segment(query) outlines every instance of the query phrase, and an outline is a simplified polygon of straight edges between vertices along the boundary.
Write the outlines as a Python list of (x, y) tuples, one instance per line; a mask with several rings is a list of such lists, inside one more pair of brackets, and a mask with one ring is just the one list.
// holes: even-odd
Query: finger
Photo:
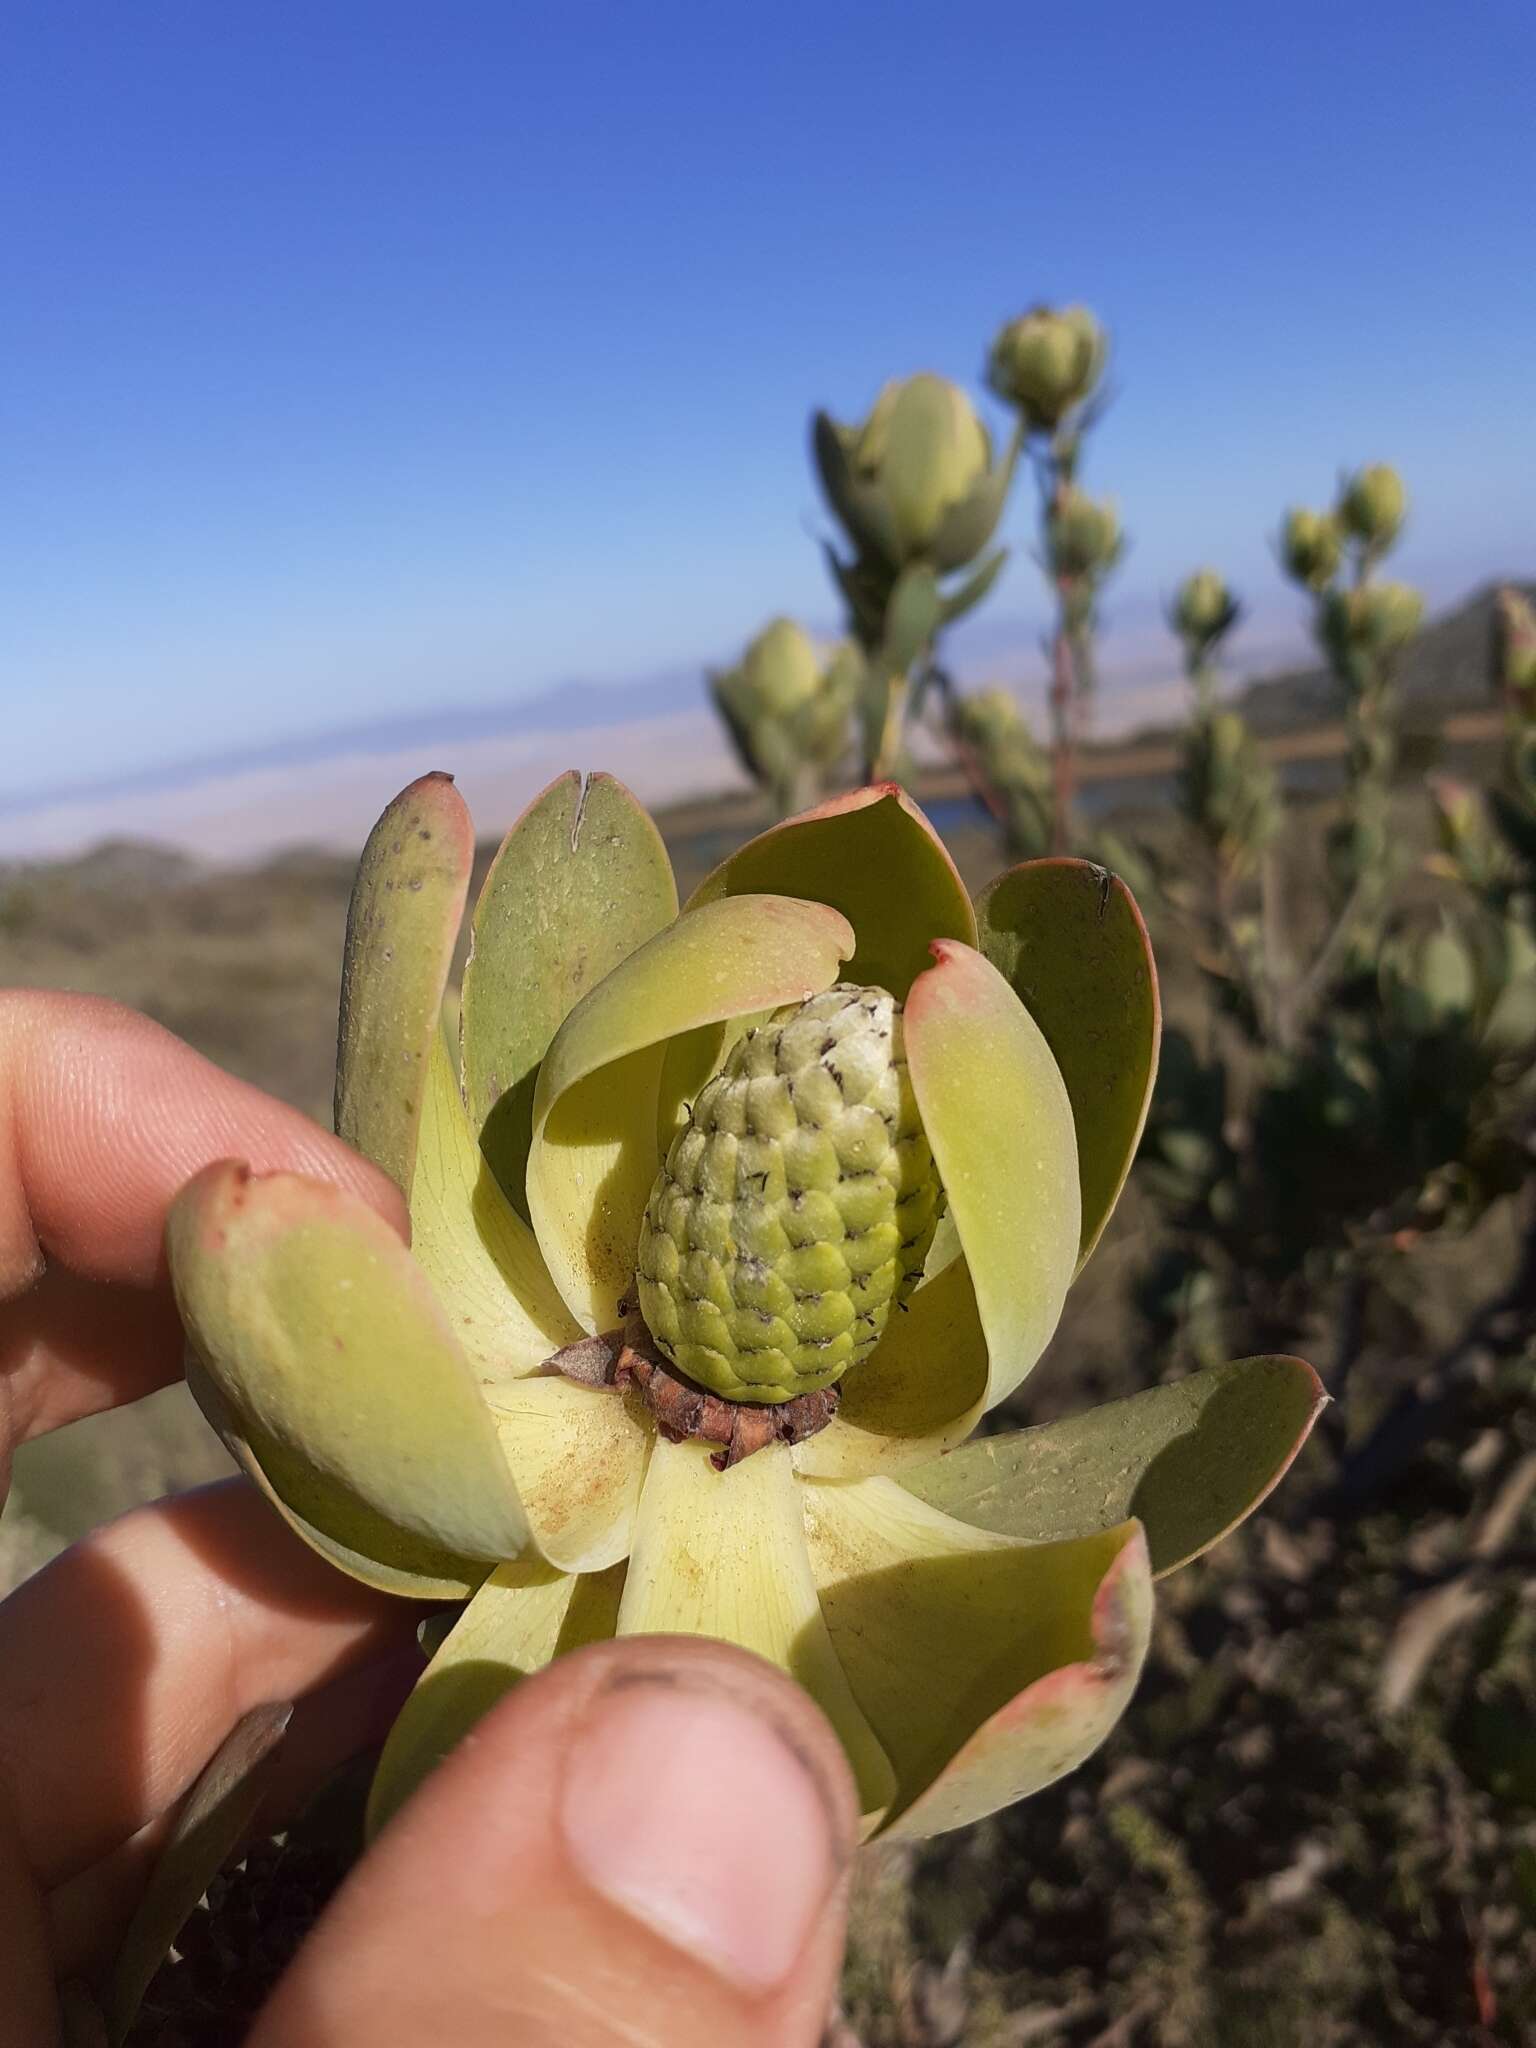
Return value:
[(181, 1796), (243, 1713), (261, 1702), (299, 1697), (351, 1667), (408, 1644), (418, 1615), (416, 1607), (363, 1587), (336, 1572), (283, 1527), (246, 1482), (239, 1479), (133, 1512), (84, 1540), (18, 1589), (0, 1608), (0, 1792), (8, 1790), (20, 1839), (42, 1883), (55, 1887), (128, 1840)]
[(58, 2039), (58, 2019), (43, 1903), (0, 1791), (0, 1991), (8, 2041), (14, 2040), (19, 2048), (53, 2048)]
[[(26, 991), (0, 992), (0, 1305), (0, 1359), (13, 1406), (15, 1440), (159, 1385), (180, 1369), (164, 1278), (162, 1236), (167, 1205), (186, 1179), (216, 1159), (238, 1156), (259, 1171), (286, 1169), (333, 1180), (361, 1194), (404, 1231), (403, 1200), (387, 1178), (310, 1119), (219, 1070), (151, 1021), (99, 999)], [(74, 1281), (51, 1281), (23, 1308), (14, 1304), (53, 1266), (66, 1268)], [(123, 1346), (111, 1345), (104, 1363), (98, 1344), (119, 1315), (124, 1319)]]
[[(261, 1803), (245, 1836), (246, 1844), (263, 1839), (302, 1815), (343, 1765), (381, 1744), (422, 1669), (422, 1658), (413, 1641), (402, 1650), (344, 1674), (299, 1703), (280, 1744), (263, 1765)], [(150, 1823), (106, 1857), (54, 1889), (46, 1899), (54, 1975), (95, 1979), (113, 1958), (179, 1812), (179, 1805)]]
[(334, 1901), (249, 2036), (248, 2048), (336, 2048), (364, 2039), (377, 2048), (422, 2048), (444, 2040), (472, 2048), (814, 2048), (827, 2019), (839, 1961), (856, 1806), (837, 1740), (806, 1694), (757, 1658), (701, 1638), (634, 1637), (576, 1652), (516, 1689), (442, 1765), (394, 1820)]

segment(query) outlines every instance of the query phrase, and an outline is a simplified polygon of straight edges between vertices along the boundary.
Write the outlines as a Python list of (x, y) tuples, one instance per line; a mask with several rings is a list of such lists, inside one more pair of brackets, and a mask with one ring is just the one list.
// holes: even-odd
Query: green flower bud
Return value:
[(816, 695), (823, 671), (820, 654), (810, 636), (795, 621), (779, 616), (750, 641), (738, 671), (744, 697), (753, 711), (786, 719)]
[(1030, 430), (1046, 432), (1055, 430), (1066, 413), (1089, 397), (1101, 377), (1107, 354), (1107, 338), (1093, 314), (1080, 305), (1057, 310), (1040, 305), (1006, 324), (994, 340), (988, 360), (987, 379), (999, 396), (1019, 410)]
[(1414, 588), (1398, 582), (1380, 582), (1350, 590), (1334, 589), (1325, 593), (1318, 615), (1317, 634), (1321, 645), (1340, 673), (1363, 684), (1368, 673), (1357, 665), (1398, 654), (1417, 631), (1422, 621), (1423, 599)]
[(1176, 595), (1170, 617), (1173, 628), (1185, 641), (1201, 652), (1208, 650), (1230, 630), (1239, 615), (1240, 607), (1219, 573), (1208, 568), (1196, 571), (1187, 578)]
[(1421, 593), (1406, 584), (1388, 581), (1368, 585), (1352, 593), (1352, 634), (1359, 644), (1373, 654), (1388, 655), (1397, 653), (1412, 639), (1422, 623), (1424, 605)]
[(1052, 777), (1050, 758), (1033, 734), (1013, 694), (1004, 688), (995, 687), (954, 697), (950, 709), (951, 728), (958, 740), (975, 752), (989, 781), (1004, 801), (1007, 837), (1012, 851), (1031, 856), (1045, 853), (1050, 841)]
[(1361, 469), (1346, 481), (1341, 491), (1338, 507), (1338, 518), (1344, 529), (1375, 550), (1385, 549), (1395, 540), (1403, 524), (1407, 507), (1407, 494), (1401, 479), (1394, 469), (1384, 464), (1375, 464)]
[(1286, 573), (1296, 582), (1314, 591), (1323, 589), (1337, 573), (1342, 556), (1342, 535), (1337, 521), (1330, 515), (1294, 507), (1287, 513), (1281, 536), (1281, 556)]
[(808, 771), (830, 769), (850, 745), (850, 720), (863, 676), (863, 662), (850, 642), (838, 645), (829, 660), (799, 625), (783, 617), (773, 620), (749, 645), (738, 667), (709, 675), (708, 680), (724, 723), (748, 772), (775, 790), (783, 810), (798, 802)]
[(947, 513), (964, 501), (989, 472), (992, 456), (990, 437), (965, 394), (946, 379), (927, 373), (886, 383), (852, 450), (852, 465), (858, 478), (881, 489), (904, 558), (925, 552), (936, 538)]
[(1056, 576), (1074, 578), (1101, 575), (1114, 565), (1122, 550), (1123, 540), (1115, 507), (1110, 500), (1095, 500), (1074, 485), (1063, 491), (1052, 506), (1047, 517), (1047, 545), (1051, 570)]
[(1003, 743), (1028, 730), (1022, 713), (1013, 695), (1003, 687), (994, 686), (957, 698), (954, 708), (955, 727), (966, 737), (978, 742)]
[(1281, 808), (1274, 773), (1262, 757), (1246, 721), (1235, 711), (1220, 709), (1194, 721), (1186, 732), (1180, 769), (1180, 798), (1184, 813), (1227, 862), (1244, 872), (1272, 840), (1280, 822)]
[(699, 1093), (689, 1124), (674, 1139), (647, 1203), (636, 1259), (641, 1312), (658, 1346), (687, 1377), (726, 1398), (755, 1403), (779, 1402), (830, 1386), (874, 1348), (893, 1310), (918, 1284), (942, 1205), (941, 1187), (907, 1074), (900, 1005), (883, 989), (841, 984), (800, 1004), (786, 1006), (736, 1041), (722, 1069)]
[(1513, 699), (1525, 699), (1529, 709), (1536, 710), (1536, 610), (1520, 592), (1506, 587), (1499, 592), (1495, 608), (1493, 658), (1495, 686), (1503, 694)]

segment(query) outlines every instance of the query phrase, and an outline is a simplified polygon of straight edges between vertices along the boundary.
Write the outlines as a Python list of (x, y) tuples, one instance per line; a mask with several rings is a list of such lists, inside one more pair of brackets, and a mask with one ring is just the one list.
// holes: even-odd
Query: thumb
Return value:
[(645, 1636), (601, 1644), (567, 1657), (518, 1687), (479, 1724), (390, 1823), (328, 1910), (256, 2024), (247, 2048), (337, 2048), (364, 2039), (374, 2048), (652, 2048), (815, 2048), (827, 2022), (842, 1953), (848, 1868), (857, 1833), (854, 1794), (838, 1741), (808, 1696), (769, 1665), (729, 1646), (697, 1638)]

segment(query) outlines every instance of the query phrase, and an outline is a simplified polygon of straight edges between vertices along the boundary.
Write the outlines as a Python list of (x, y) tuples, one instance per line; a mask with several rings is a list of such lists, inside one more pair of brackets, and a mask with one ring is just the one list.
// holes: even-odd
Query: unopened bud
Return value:
[(1005, 325), (994, 340), (988, 360), (988, 381), (1000, 397), (1017, 408), (1032, 431), (1053, 431), (1067, 412), (1089, 397), (1100, 379), (1107, 354), (1107, 339), (1095, 316), (1081, 305), (1058, 310), (1040, 305)]
[(1239, 615), (1240, 607), (1220, 574), (1212, 569), (1202, 569), (1191, 574), (1179, 588), (1170, 615), (1171, 624), (1180, 637), (1201, 653), (1206, 652), (1229, 631)]
[(1342, 535), (1336, 521), (1331, 515), (1294, 507), (1287, 513), (1281, 536), (1281, 556), (1286, 573), (1296, 582), (1315, 591), (1323, 589), (1337, 573), (1342, 556)]
[(1124, 546), (1116, 509), (1110, 500), (1096, 500), (1074, 486), (1062, 492), (1050, 509), (1047, 519), (1047, 538), (1050, 566), (1055, 576), (1072, 578), (1100, 576), (1114, 564)]
[(1407, 494), (1400, 476), (1390, 465), (1376, 464), (1361, 469), (1346, 481), (1341, 491), (1338, 508), (1338, 517), (1344, 528), (1370, 547), (1379, 550), (1390, 546), (1401, 529), (1407, 511)]

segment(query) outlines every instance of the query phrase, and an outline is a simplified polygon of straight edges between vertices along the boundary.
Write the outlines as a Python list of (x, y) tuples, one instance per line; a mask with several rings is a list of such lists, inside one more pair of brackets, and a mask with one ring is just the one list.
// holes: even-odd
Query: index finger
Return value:
[(389, 1178), (310, 1119), (219, 1069), (150, 1020), (102, 999), (28, 991), (0, 991), (0, 1448), (166, 1383), (180, 1372), (180, 1333), (166, 1280), (162, 1237), (167, 1206), (186, 1180), (214, 1160), (242, 1158), (257, 1171), (290, 1170), (333, 1181), (361, 1195), (405, 1233), (404, 1199)]

